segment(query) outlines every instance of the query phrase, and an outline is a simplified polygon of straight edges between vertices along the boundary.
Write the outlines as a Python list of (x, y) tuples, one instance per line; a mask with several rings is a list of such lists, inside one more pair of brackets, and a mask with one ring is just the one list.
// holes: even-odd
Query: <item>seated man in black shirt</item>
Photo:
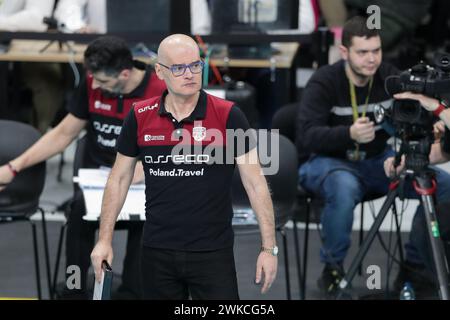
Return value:
[[(354, 208), (367, 194), (385, 195), (388, 191), (389, 180), (384, 173), (384, 161), (393, 155), (393, 151), (386, 143), (389, 136), (381, 127), (374, 124), (373, 108), (379, 103), (388, 109), (393, 101), (384, 90), (385, 77), (398, 73), (396, 69), (382, 62), (381, 42), (377, 29), (367, 29), (366, 19), (362, 17), (354, 17), (345, 24), (340, 49), (343, 60), (317, 70), (306, 86), (298, 111), (297, 126), (297, 144), (301, 165), (299, 169), (300, 183), (305, 189), (324, 199), (324, 207), (321, 218), (323, 242), (319, 257), (325, 266), (318, 284), (326, 295), (333, 296), (344, 273), (343, 264), (350, 245)], [(443, 186), (437, 193), (438, 200), (450, 198), (450, 175), (439, 169), (438, 184)], [(422, 267), (423, 262), (417, 252), (415, 240), (412, 236), (406, 247), (406, 262)], [(416, 197), (412, 192), (407, 196)]]

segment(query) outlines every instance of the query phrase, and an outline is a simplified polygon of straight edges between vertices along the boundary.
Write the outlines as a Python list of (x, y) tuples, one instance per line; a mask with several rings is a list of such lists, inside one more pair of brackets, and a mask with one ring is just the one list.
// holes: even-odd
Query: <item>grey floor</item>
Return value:
[[(30, 228), (29, 224), (25, 222), (0, 225), (0, 298), (33, 298), (37, 296)], [(260, 294), (260, 287), (254, 284), (255, 264), (260, 244), (259, 235), (237, 235), (235, 242), (235, 255), (237, 267), (240, 295), (242, 299), (267, 300), (265, 299), (277, 300), (286, 299), (286, 287), (284, 261), (284, 256), (282, 250), (279, 259), (279, 269), (277, 279), (268, 293), (264, 295)], [(41, 203), (46, 212), (51, 264), (53, 271), (60, 228), (63, 222), (61, 213), (54, 212), (56, 207), (70, 197), (72, 191), (71, 172), (73, 147), (65, 155), (66, 160), (61, 183), (57, 181), (56, 176), (59, 160), (58, 156), (50, 160), (47, 165), (47, 176), (46, 187), (41, 199)], [(369, 275), (364, 272), (362, 276), (357, 275), (352, 283), (354, 298), (363, 298), (369, 295), (382, 297), (387, 277), (387, 255), (382, 249), (378, 240), (373, 243), (364, 262), (363, 271), (370, 265), (380, 266), (382, 289), (368, 290), (366, 284)], [(316, 281), (322, 270), (318, 255), (320, 245), (320, 241), (317, 230), (310, 231), (306, 299), (323, 299), (316, 285)], [(299, 285), (295, 260), (292, 223), (286, 230), (288, 245), (289, 273), (291, 282), (292, 298), (299, 299)], [(121, 271), (126, 237), (126, 231), (116, 231), (114, 241), (115, 256), (113, 268), (118, 275)], [(44, 271), (43, 256), (41, 253), (41, 278), (43, 286), (43, 298), (48, 300), (47, 279)], [(358, 231), (352, 233), (353, 244), (346, 267), (356, 252)], [(301, 247), (303, 246), (304, 229), (300, 224), (298, 228)], [(64, 253), (59, 270), (59, 282), (63, 280)], [(397, 273), (398, 268), (395, 264), (391, 270), (390, 283)], [(38, 226), (39, 236), (41, 235), (40, 221), (36, 221)], [(388, 232), (381, 232), (382, 236), (387, 239)], [(281, 248), (282, 241), (279, 234), (278, 242)], [(41, 249), (42, 254), (42, 237), (39, 237)]]

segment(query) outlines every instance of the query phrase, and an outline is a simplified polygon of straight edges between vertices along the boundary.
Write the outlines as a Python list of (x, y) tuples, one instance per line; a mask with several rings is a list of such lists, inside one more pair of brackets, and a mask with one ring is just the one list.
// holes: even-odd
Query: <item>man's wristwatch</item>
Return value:
[(278, 254), (278, 248), (279, 247), (275, 246), (271, 248), (267, 248), (262, 246), (261, 248), (261, 252), (263, 252), (268, 253), (274, 256), (277, 256)]

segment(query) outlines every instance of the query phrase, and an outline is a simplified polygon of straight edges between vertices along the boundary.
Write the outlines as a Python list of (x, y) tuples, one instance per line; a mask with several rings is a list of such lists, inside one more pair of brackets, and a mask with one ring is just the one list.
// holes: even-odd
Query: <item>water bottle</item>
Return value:
[(415, 294), (412, 286), (411, 283), (407, 282), (406, 281), (400, 293), (400, 300), (415, 300)]

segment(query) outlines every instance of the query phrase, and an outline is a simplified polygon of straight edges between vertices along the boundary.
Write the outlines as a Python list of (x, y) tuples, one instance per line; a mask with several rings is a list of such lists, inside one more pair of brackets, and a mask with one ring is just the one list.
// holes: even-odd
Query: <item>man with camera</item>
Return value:
[[(297, 146), (301, 164), (299, 170), (300, 183), (305, 189), (324, 200), (324, 207), (321, 217), (323, 243), (320, 253), (321, 262), (325, 264), (322, 274), (318, 281), (319, 286), (327, 297), (334, 297), (337, 291), (338, 285), (344, 274), (343, 264), (350, 245), (354, 210), (357, 204), (366, 199), (384, 195), (388, 193), (389, 180), (384, 173), (384, 161), (395, 153), (387, 144), (389, 134), (379, 126), (374, 125), (374, 110), (377, 104), (390, 109), (392, 100), (385, 90), (385, 81), (388, 77), (399, 74), (396, 69), (382, 62), (381, 42), (377, 29), (367, 29), (366, 19), (362, 17), (353, 17), (344, 26), (340, 49), (343, 60), (318, 70), (307, 84), (299, 107), (297, 121)], [(450, 198), (450, 175), (442, 171), (438, 176), (438, 199)], [(407, 260), (416, 267), (421, 269), (423, 265), (414, 243), (406, 244)], [(426, 284), (431, 283), (425, 279)]]

